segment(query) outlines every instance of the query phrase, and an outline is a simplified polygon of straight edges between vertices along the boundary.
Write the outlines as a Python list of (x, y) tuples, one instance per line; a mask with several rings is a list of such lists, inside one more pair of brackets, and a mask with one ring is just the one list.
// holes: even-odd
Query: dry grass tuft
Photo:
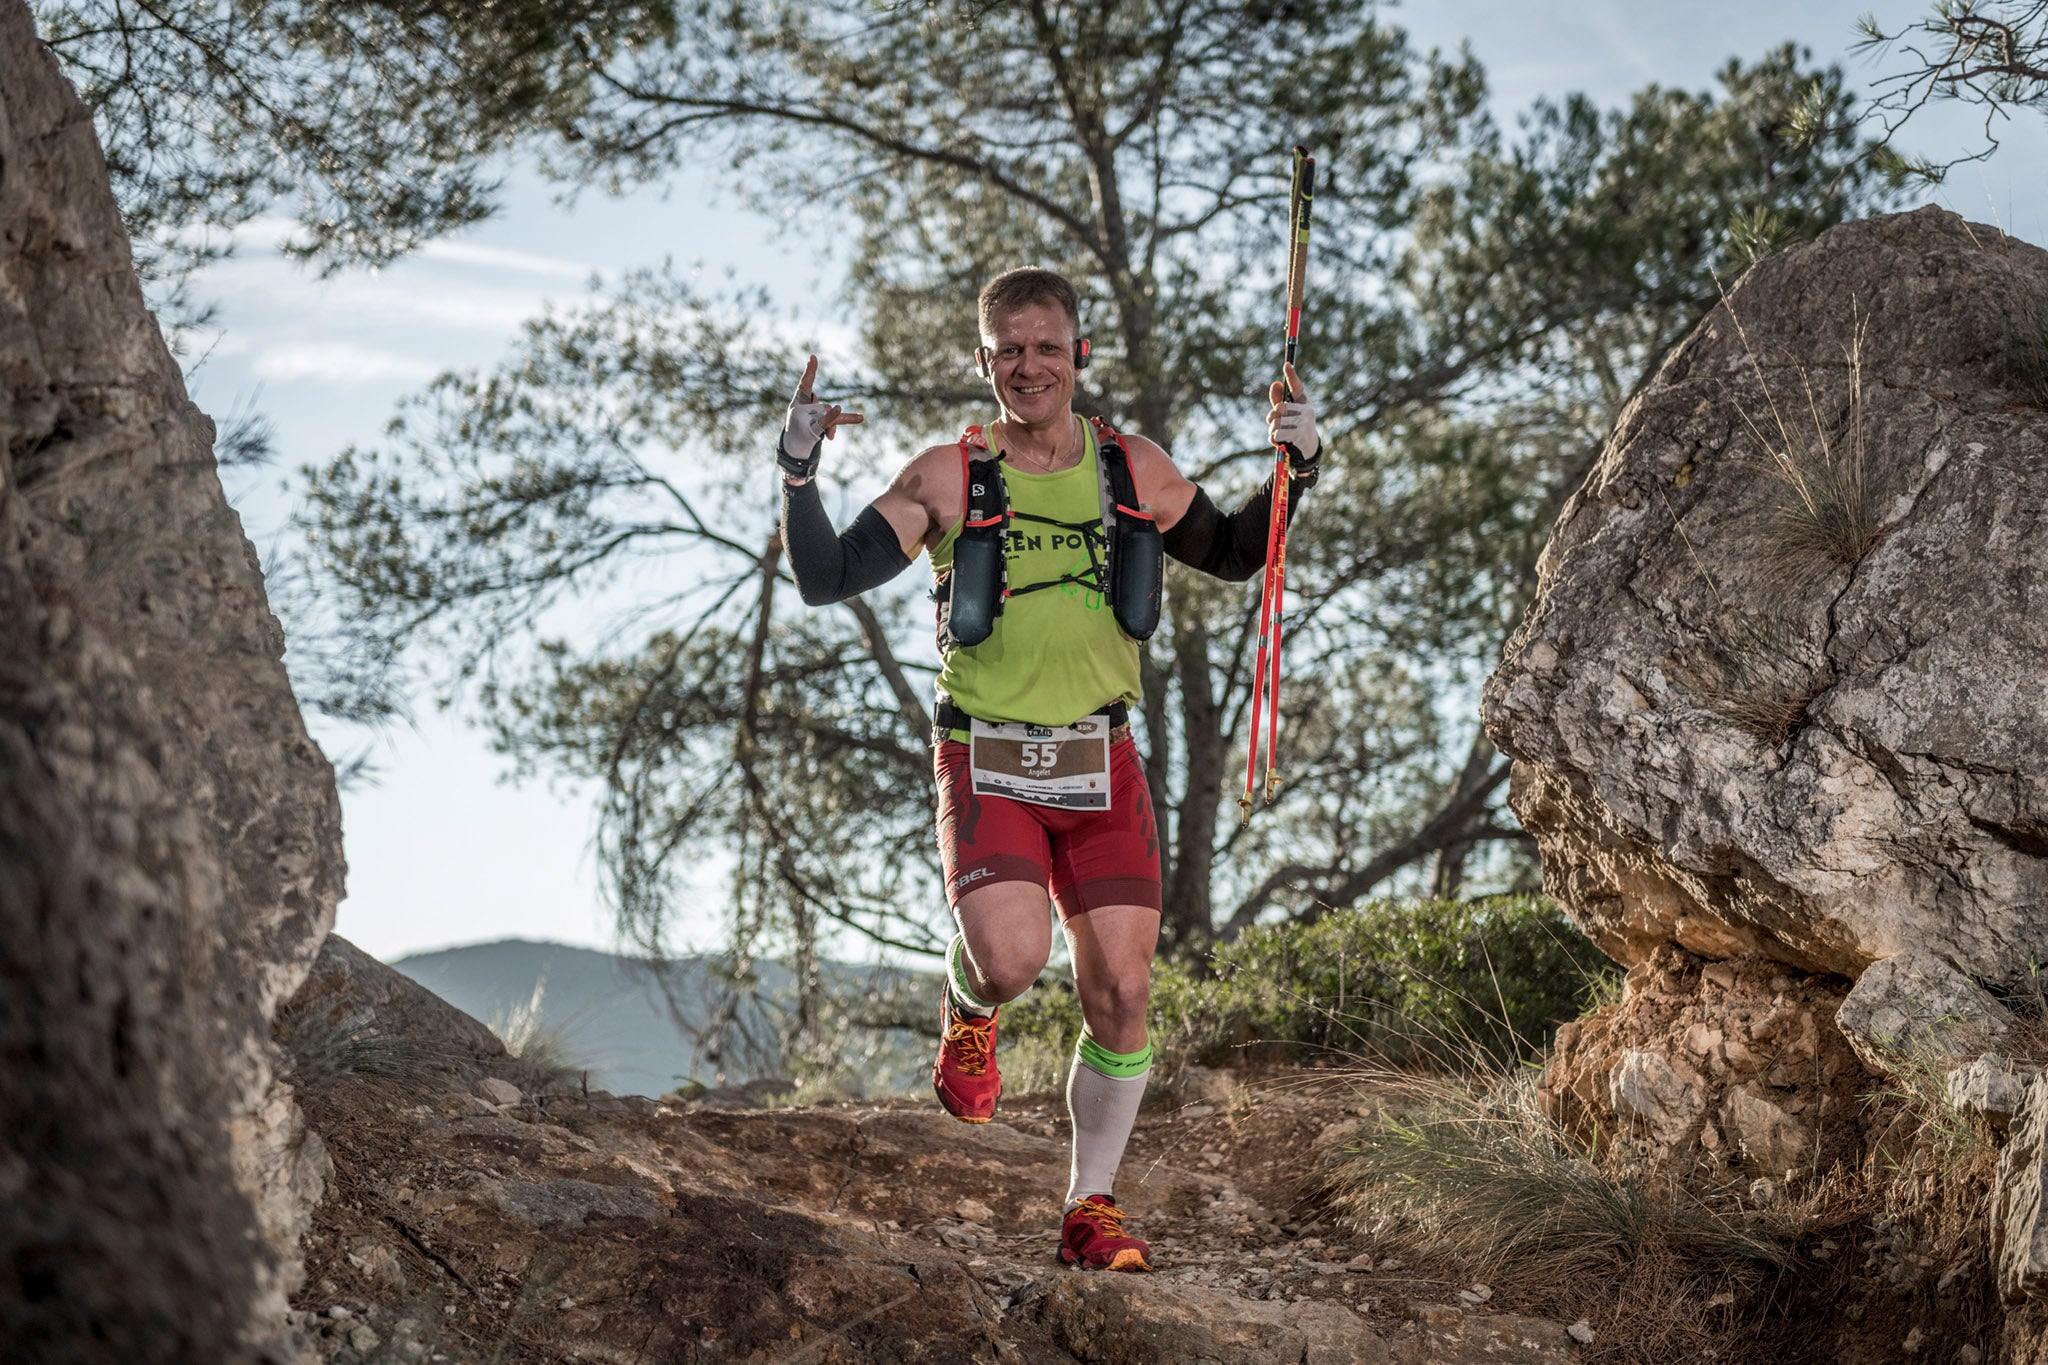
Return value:
[[(1664, 503), (1676, 530), (1725, 619), (1733, 622), (1733, 631), (1708, 633), (1713, 659), (1704, 667), (1678, 670), (1699, 698), (1700, 708), (1779, 748), (1806, 725), (1812, 703), (1832, 685), (1824, 673), (1804, 663), (1782, 623), (1748, 610), (1730, 607), (1667, 498)], [(1780, 576), (1788, 571), (1793, 561), (1804, 558), (1803, 553), (1787, 556), (1780, 541)]]
[(2010, 317), (2011, 339), (2006, 355), (2007, 378), (2027, 403), (2048, 409), (2048, 280), (2031, 286), (2015, 285)]
[(1702, 708), (1774, 747), (1782, 746), (1806, 725), (1811, 704), (1827, 690), (1824, 679), (1813, 677), (1805, 684), (1784, 689), (1758, 691), (1739, 686), (1702, 686), (1699, 694)]
[(1756, 447), (1761, 451), (1760, 469), (1780, 490), (1780, 498), (1771, 505), (1765, 524), (1770, 534), (1763, 542), (1774, 584), (1788, 588), (1798, 585), (1817, 568), (1857, 565), (1887, 529), (1881, 520), (1880, 493), (1867, 461), (1863, 409), (1863, 351), (1868, 322), (1858, 321), (1845, 352), (1848, 370), (1850, 407), (1846, 439), (1831, 440), (1810, 375), (1802, 367), (1800, 381), (1811, 430), (1801, 420), (1788, 423), (1752, 352), (1751, 362), (1763, 391), (1771, 420), (1762, 424), (1745, 410), (1740, 413)]
[(535, 1068), (547, 1082), (563, 1081), (591, 1068), (591, 1062), (569, 1041), (578, 1020), (575, 1016), (559, 1021), (548, 1021), (543, 1009), (546, 978), (543, 974), (536, 981), (528, 1001), (494, 1016), (486, 1025), (505, 1046), (509, 1055)]
[[(1832, 686), (1828, 675), (1803, 661), (1801, 647), (1782, 624), (1746, 611), (1732, 610), (1721, 600), (1725, 619), (1732, 621), (1732, 628), (1710, 635), (1709, 660), (1701, 666), (1678, 669), (1678, 675), (1697, 697), (1699, 708), (1778, 748), (1806, 726), (1812, 704)], [(1718, 589), (1710, 576), (1706, 580), (1720, 602)]]
[(1790, 1247), (1798, 1218), (1789, 1212), (1711, 1206), (1673, 1182), (1656, 1180), (1615, 1154), (1580, 1149), (1541, 1111), (1532, 1070), (1493, 1077), (1374, 1075), (1372, 1092), (1388, 1101), (1380, 1117), (1344, 1148), (1328, 1179), (1333, 1202), (1365, 1235), (1390, 1239), (1445, 1261), (1539, 1312), (1588, 1317), (1600, 1335), (1585, 1359), (1645, 1363), (1707, 1358), (1751, 1340), (1797, 1258)]
[(291, 1082), (315, 1093), (348, 1082), (366, 1081), (386, 1085), (414, 1096), (434, 1092), (446, 1086), (452, 1058), (447, 1052), (382, 1032), (373, 1022), (373, 1012), (364, 1007), (351, 1011), (332, 1008), (296, 1009), (287, 1006), (273, 1023), (273, 1036), (286, 1053)]

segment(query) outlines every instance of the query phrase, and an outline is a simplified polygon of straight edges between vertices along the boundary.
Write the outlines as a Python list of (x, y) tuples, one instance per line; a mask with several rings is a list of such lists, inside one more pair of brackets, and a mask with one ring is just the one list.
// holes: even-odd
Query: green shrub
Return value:
[[(1244, 1047), (1266, 1057), (1298, 1059), (1333, 1052), (1401, 1063), (1426, 1060), (1501, 1065), (1538, 1055), (1561, 1023), (1577, 1016), (1614, 968), (1550, 901), (1532, 896), (1471, 899), (1383, 901), (1327, 914), (1312, 924), (1287, 923), (1255, 928), (1198, 963), (1162, 962), (1154, 969), (1150, 1012), (1152, 1040), (1164, 1055), (1215, 1062)], [(1051, 982), (1003, 1010), (1005, 1050), (1029, 1039), (1042, 1048), (1071, 1049), (1081, 1023), (1071, 987)]]

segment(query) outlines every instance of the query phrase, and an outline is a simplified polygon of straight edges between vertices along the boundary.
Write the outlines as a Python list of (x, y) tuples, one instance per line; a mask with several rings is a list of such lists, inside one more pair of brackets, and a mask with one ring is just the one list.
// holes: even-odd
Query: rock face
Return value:
[(339, 815), (330, 768), (306, 734), (280, 662), (283, 636), (266, 606), (256, 559), (223, 495), (211, 455), (212, 425), (192, 404), (141, 295), (88, 116), (35, 38), (27, 9), (0, 3), (0, 883), (0, 1245), (0, 1338), (19, 1359), (231, 1362), (293, 1355), (284, 1299), (323, 1162), (273, 1075), (269, 1017), (303, 976), (340, 896)]
[(1484, 693), (1487, 731), (1516, 760), (1510, 800), (1541, 848), (1549, 889), (1608, 953), (1629, 964), (1670, 943), (1707, 958), (1760, 957), (1855, 979), (1869, 964), (1913, 948), (1989, 985), (2013, 984), (2048, 953), (2048, 711), (2040, 706), (2039, 664), (2048, 651), (2048, 487), (2048, 416), (2033, 377), (2048, 367), (2039, 303), (2048, 296), (2048, 253), (1934, 208), (1842, 226), (1759, 264), (1673, 354), (1623, 414), (1598, 466), (1562, 513), (1541, 562), (1538, 596)]
[(1718, 1181), (1817, 1176), (1838, 1162), (1857, 1159), (1857, 1119), (1876, 1084), (1834, 1023), (1841, 999), (1839, 978), (1799, 974), (1762, 959), (1707, 963), (1666, 944), (1630, 971), (1619, 1003), (1562, 1026), (1539, 1087), (1548, 1114), (1584, 1138), (1617, 1134), (1662, 1168)]
[(2013, 1305), (2036, 1295), (2048, 1284), (2048, 1148), (2048, 1081), (2037, 1079), (2026, 1086), (2018, 1112), (2012, 1120), (2011, 1139), (2000, 1154), (1991, 1205), (1992, 1252), (2001, 1298)]

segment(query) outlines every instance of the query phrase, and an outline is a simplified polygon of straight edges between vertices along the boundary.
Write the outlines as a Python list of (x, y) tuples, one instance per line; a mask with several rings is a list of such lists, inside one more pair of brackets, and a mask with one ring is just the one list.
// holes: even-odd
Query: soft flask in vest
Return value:
[(1151, 638), (1160, 621), (1163, 571), (1163, 537), (1151, 516), (1119, 507), (1111, 544), (1112, 601), (1115, 617), (1124, 634), (1140, 643)]
[(946, 629), (957, 645), (976, 646), (989, 638), (1001, 600), (1004, 576), (1004, 544), (1001, 509), (996, 504), (995, 491), (984, 484), (978, 470), (969, 490), (969, 518), (955, 542), (948, 595)]

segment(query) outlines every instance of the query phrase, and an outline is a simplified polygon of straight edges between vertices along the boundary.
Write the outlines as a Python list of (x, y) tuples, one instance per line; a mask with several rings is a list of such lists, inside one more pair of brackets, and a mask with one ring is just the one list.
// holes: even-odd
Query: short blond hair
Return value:
[(989, 282), (980, 293), (978, 304), (979, 327), (984, 336), (993, 335), (992, 324), (997, 315), (1040, 304), (1055, 304), (1062, 308), (1072, 322), (1076, 336), (1080, 334), (1078, 295), (1072, 284), (1056, 272), (1040, 267), (1022, 267), (1005, 272)]

